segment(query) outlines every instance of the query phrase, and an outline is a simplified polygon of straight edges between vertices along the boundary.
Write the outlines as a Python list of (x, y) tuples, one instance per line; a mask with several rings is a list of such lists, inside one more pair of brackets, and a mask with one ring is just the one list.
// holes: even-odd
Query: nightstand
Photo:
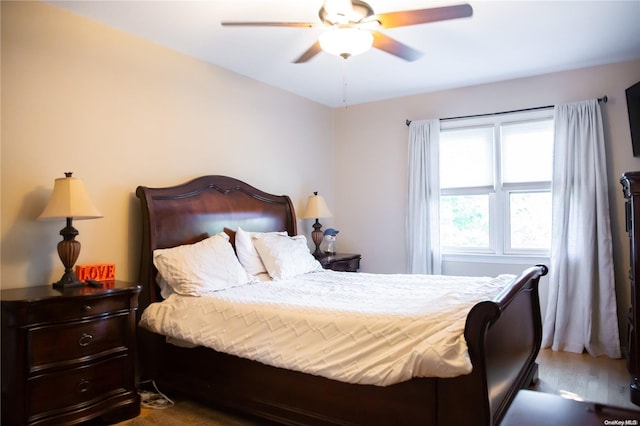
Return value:
[(137, 300), (141, 287), (137, 284), (120, 281), (107, 281), (103, 288), (79, 287), (59, 291), (47, 286), (1, 290), (0, 295), (1, 302), (2, 352), (2, 425), (73, 424), (100, 417), (109, 423), (137, 416), (141, 409), (135, 385), (135, 344)]
[(337, 253), (336, 254), (319, 256), (316, 258), (325, 269), (329, 269), (337, 271), (356, 272), (358, 271), (360, 265), (361, 255), (359, 254)]

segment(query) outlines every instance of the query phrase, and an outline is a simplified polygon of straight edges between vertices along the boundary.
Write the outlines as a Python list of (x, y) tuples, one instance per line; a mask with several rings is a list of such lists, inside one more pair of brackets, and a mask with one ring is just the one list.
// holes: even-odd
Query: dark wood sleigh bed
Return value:
[[(493, 425), (499, 422), (519, 389), (530, 384), (537, 376), (536, 358), (540, 347), (541, 333), (538, 281), (548, 270), (542, 265), (527, 269), (493, 299), (476, 304), (466, 319), (465, 335), (473, 368), (472, 374), (451, 378), (418, 378), (385, 387), (345, 383), (316, 376), (274, 367), (201, 347), (185, 348), (166, 343), (164, 337), (139, 328), (140, 380), (153, 379), (164, 392), (177, 392), (222, 408), (227, 408), (284, 424), (405, 425)], [(140, 295), (139, 314), (151, 303), (162, 300), (155, 280), (157, 272), (153, 265), (153, 250), (195, 242), (225, 230), (232, 236), (238, 226), (250, 231), (286, 231), (291, 235), (297, 235), (295, 211), (289, 197), (268, 194), (234, 178), (222, 176), (204, 176), (183, 184), (166, 188), (138, 187), (136, 193), (141, 202), (143, 231), (140, 278), (143, 289)]]

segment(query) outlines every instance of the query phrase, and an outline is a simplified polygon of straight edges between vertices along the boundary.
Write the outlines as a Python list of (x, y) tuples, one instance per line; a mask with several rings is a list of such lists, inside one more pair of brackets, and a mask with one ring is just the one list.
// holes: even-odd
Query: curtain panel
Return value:
[(620, 348), (614, 278), (604, 137), (601, 111), (597, 99), (555, 106), (555, 124), (552, 196), (552, 233), (548, 304), (543, 326), (542, 346), (558, 350), (581, 353), (585, 350), (593, 356), (606, 355), (613, 358), (621, 357)]
[(441, 274), (441, 260), (439, 236), (439, 156), (438, 152), (440, 125), (439, 120), (413, 120), (409, 127), (408, 156), (408, 198), (406, 228), (407, 254), (408, 263), (407, 267), (408, 273), (433, 274)]

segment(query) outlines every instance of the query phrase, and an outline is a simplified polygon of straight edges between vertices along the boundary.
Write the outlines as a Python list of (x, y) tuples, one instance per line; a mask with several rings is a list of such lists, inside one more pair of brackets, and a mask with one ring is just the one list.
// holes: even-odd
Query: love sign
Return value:
[(102, 264), (98, 264), (76, 265), (75, 272), (78, 280), (83, 281), (90, 279), (100, 281), (104, 281), (115, 280), (115, 264), (111, 263), (106, 263)]

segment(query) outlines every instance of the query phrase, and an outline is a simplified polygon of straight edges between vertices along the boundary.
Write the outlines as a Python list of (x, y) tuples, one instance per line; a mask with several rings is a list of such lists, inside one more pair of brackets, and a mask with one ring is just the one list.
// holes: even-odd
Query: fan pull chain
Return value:
[(345, 59), (341, 60), (342, 64), (341, 63), (342, 78), (343, 82), (342, 89), (343, 93), (342, 94), (342, 100), (345, 108), (348, 108), (348, 96), (347, 75), (347, 59)]

